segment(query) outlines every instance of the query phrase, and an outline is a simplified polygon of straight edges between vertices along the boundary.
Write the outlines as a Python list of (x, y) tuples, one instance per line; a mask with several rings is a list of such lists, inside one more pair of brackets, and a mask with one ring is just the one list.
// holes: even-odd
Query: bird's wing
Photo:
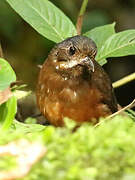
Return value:
[(112, 112), (112, 113), (117, 111), (117, 102), (116, 98), (114, 94), (114, 92), (111, 81), (108, 76), (107, 74), (101, 66), (95, 61), (95, 71), (92, 76), (92, 80), (93, 84), (96, 88), (98, 88), (101, 93), (103, 97), (103, 103), (108, 105)]

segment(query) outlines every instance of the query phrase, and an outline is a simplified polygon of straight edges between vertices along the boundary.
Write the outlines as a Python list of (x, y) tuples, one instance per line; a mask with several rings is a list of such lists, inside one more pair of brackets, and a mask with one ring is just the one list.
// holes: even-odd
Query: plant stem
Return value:
[(76, 25), (77, 33), (79, 36), (81, 33), (83, 21), (83, 17), (88, 3), (88, 0), (83, 0), (80, 11), (78, 16)]
[(117, 88), (133, 80), (135, 80), (135, 72), (131, 74), (113, 83), (113, 87), (116, 88)]
[(79, 16), (84, 15), (88, 2), (88, 0), (83, 0), (83, 1), (79, 14)]

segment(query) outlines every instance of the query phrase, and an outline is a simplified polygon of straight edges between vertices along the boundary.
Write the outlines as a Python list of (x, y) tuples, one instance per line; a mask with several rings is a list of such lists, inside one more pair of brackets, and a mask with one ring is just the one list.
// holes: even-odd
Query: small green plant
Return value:
[[(16, 77), (15, 73), (7, 61), (0, 57), (0, 131), (0, 143), (1, 145), (21, 139), (25, 138), (31, 141), (38, 141), (36, 137), (40, 137), (41, 141), (47, 147), (47, 152), (39, 162), (35, 164), (28, 176), (21, 178), (26, 180), (43, 179), (56, 179), (63, 180), (67, 179), (72, 180), (76, 179), (80, 180), (87, 179), (96, 180), (101, 179), (105, 180), (109, 179), (114, 180), (121, 179), (135, 178), (134, 170), (135, 166), (134, 149), (135, 148), (134, 137), (135, 126), (133, 120), (135, 120), (135, 114), (132, 110), (128, 110), (128, 115), (123, 116), (117, 115), (110, 120), (102, 119), (100, 126), (95, 128), (87, 124), (85, 124), (74, 133), (72, 133), (71, 123), (67, 123), (67, 127), (63, 128), (46, 127), (44, 126), (32, 123), (33, 119), (26, 120), (27, 123), (21, 123), (15, 120), (15, 115), (17, 111), (17, 99), (26, 96), (27, 92), (20, 91), (15, 88), (11, 88), (10, 84), (16, 81)], [(52, 3), (48, 0), (5, 0), (12, 8), (40, 34), (46, 38), (57, 43), (69, 37), (81, 34), (81, 30), (83, 17), (88, 1), (89, 0), (84, 0), (79, 14), (76, 27), (66, 15)], [(94, 40), (98, 48), (98, 52), (95, 59), (103, 66), (107, 62), (106, 58), (113, 57), (117, 57), (131, 55), (135, 55), (135, 30), (128, 30), (116, 33), (115, 30), (115, 23), (110, 24), (95, 28), (81, 35), (86, 36)], [(114, 84), (115, 88), (125, 83), (135, 79), (135, 72), (128, 77)], [(1, 158), (0, 154), (0, 166), (3, 167), (4, 162), (11, 161), (7, 158)], [(0, 178), (2, 172), (0, 169)]]

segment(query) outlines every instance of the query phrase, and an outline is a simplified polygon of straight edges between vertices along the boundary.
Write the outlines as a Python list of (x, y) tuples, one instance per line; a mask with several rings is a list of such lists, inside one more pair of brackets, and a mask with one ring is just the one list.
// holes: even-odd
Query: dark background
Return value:
[[(27, 89), (35, 91), (35, 90), (39, 69), (37, 66), (38, 64), (42, 64), (51, 48), (54, 46), (54, 43), (48, 40), (40, 35), (16, 14), (4, 0), (0, 0), (0, 39), (3, 49), (5, 57), (10, 63), (14, 69), (17, 75), (18, 80), (22, 80), (22, 82), (28, 85)], [(98, 26), (114, 22), (116, 22), (116, 32), (128, 29), (135, 29), (135, 0), (93, 0), (95, 1), (89, 0), (87, 10), (84, 18), (83, 31), (84, 32)], [(113, 58), (109, 58), (107, 64), (103, 66), (109, 74), (113, 82), (135, 71), (135, 56), (127, 56), (129, 57)], [(65, 14), (71, 18), (75, 24), (82, 0), (51, 0), (54, 4), (62, 10)], [(133, 81), (119, 88), (115, 89), (115, 91), (118, 101), (122, 105), (126, 105), (132, 101), (135, 97), (135, 81)]]

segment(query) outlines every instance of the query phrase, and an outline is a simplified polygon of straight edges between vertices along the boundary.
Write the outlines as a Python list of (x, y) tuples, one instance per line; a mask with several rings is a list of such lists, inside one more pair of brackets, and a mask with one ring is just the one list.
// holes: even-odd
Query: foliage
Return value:
[(100, 60), (101, 59), (109, 57), (116, 57), (131, 55), (135, 53), (134, 51), (135, 45), (135, 30), (125, 30), (127, 31), (120, 32), (113, 35), (107, 39), (102, 47), (99, 51), (97, 58), (98, 59)]
[[(15, 95), (8, 99), (8, 97), (6, 102), (2, 104), (1, 103), (5, 97), (5, 96), (7, 97), (7, 90), (5, 95), (3, 95), (5, 90), (5, 89), (9, 88), (10, 84), (16, 80), (16, 76), (13, 70), (6, 60), (0, 58), (0, 98), (1, 96), (0, 101), (0, 122), (2, 126), (2, 129), (5, 130), (9, 128), (10, 128), (11, 125), (16, 113), (17, 107), (17, 103)], [(9, 93), (10, 95), (10, 90)]]
[(50, 2), (47, 0), (28, 0), (30, 1), (24, 0), (17, 0), (19, 1), (13, 0), (7, 0), (7, 1), (23, 18), (25, 20), (42, 35), (55, 42), (59, 42), (70, 36), (72, 36), (76, 35), (76, 30), (74, 26), (68, 17), (64, 15), (65, 14), (61, 11), (55, 6)]
[(14, 96), (12, 96), (8, 101), (0, 106), (0, 113), (1, 117), (0, 115), (1, 120), (0, 118), (1, 126), (2, 124), (1, 130), (5, 130), (9, 129), (14, 119), (15, 115), (17, 111), (17, 104), (16, 97)]
[(16, 81), (16, 76), (13, 70), (9, 64), (8, 63), (8, 62), (1, 58), (0, 59), (0, 91), (1, 91), (9, 87), (9, 86), (12, 82)]
[[(115, 34), (115, 28), (114, 30), (115, 26), (115, 23), (111, 24), (98, 27), (95, 28), (85, 33), (84, 35), (90, 38), (96, 43), (98, 51), (99, 50), (102, 48), (102, 47), (104, 43), (108, 38), (114, 34)], [(102, 58), (100, 62), (101, 65), (105, 64), (107, 62), (105, 58)], [(98, 60), (97, 57), (99, 53), (99, 51), (98, 52), (98, 53), (96, 57), (97, 61)]]
[[(50, 2), (47, 0), (37, 0), (39, 1), (33, 0), (17, 0), (19, 1), (13, 0), (6, 0), (11, 6), (14, 10), (36, 30), (45, 37), (55, 42), (59, 42), (63, 40), (68, 37), (76, 35), (76, 32), (75, 27), (67, 16), (65, 16), (61, 10), (56, 7)], [(135, 30), (131, 30), (125, 31), (118, 33), (115, 34), (114, 26), (114, 22), (112, 25), (101, 26), (100, 28), (96, 28), (89, 31), (83, 34), (91, 38), (96, 42), (98, 49), (98, 53), (96, 59), (101, 65), (105, 64), (106, 62), (105, 58), (112, 57), (117, 57), (122, 56), (131, 55), (135, 54), (134, 47), (134, 38)], [(102, 44), (102, 49), (101, 47)]]

